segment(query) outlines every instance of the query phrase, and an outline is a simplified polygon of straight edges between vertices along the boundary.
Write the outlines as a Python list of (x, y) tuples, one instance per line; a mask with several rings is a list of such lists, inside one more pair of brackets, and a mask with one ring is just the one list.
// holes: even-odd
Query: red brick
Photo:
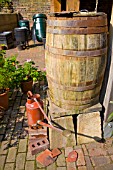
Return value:
[(77, 160), (78, 154), (76, 151), (72, 151), (72, 153), (71, 151), (66, 159), (67, 162), (75, 162)]
[(55, 161), (56, 158), (53, 158), (52, 155), (51, 151), (47, 149), (39, 155), (37, 156), (36, 160), (41, 164), (45, 166), (47, 166), (51, 164)]
[(58, 148), (54, 148), (52, 151), (52, 156), (53, 158), (61, 154), (61, 152)]
[(32, 155), (34, 155), (48, 148), (49, 148), (49, 143), (47, 139), (48, 138), (42, 138), (40, 139), (35, 139), (31, 142), (29, 144)]
[(32, 135), (30, 136), (35, 135), (43, 135), (47, 136), (47, 128), (45, 127), (39, 128), (41, 129), (35, 129), (37, 130), (33, 129), (32, 130), (29, 126), (29, 128), (25, 128), (26, 131), (28, 131), (29, 135)]

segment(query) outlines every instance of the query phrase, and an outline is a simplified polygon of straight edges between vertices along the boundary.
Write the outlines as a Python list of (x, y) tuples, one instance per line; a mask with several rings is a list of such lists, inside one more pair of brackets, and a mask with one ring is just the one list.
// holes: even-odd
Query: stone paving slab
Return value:
[[(68, 147), (60, 149), (62, 153), (62, 154), (58, 156), (57, 160), (52, 164), (47, 167), (44, 167), (37, 162), (36, 161), (37, 154), (36, 156), (32, 156), (29, 149), (28, 144), (28, 139), (29, 137), (24, 130), (25, 127), (27, 127), (25, 112), (26, 95), (21, 93), (21, 91), (13, 91), (15, 92), (11, 93), (10, 100), (10, 105), (9, 109), (5, 112), (3, 117), (0, 121), (0, 170), (55, 170), (113, 170), (113, 138), (107, 139), (104, 143), (94, 142), (83, 144), (76, 146), (72, 147)], [(22, 63), (25, 59), (30, 58), (36, 61), (36, 64), (40, 66), (42, 68), (45, 66), (44, 49), (42, 45), (35, 45), (37, 46), (32, 46), (28, 50), (18, 51), (17, 47), (16, 49), (7, 50), (7, 56), (13, 54), (18, 54), (18, 58)], [(77, 162), (67, 163), (66, 160), (68, 153), (72, 151), (72, 150), (76, 150), (77, 153), (78, 151), (78, 157)], [(42, 92), (42, 96), (44, 96), (43, 94)]]

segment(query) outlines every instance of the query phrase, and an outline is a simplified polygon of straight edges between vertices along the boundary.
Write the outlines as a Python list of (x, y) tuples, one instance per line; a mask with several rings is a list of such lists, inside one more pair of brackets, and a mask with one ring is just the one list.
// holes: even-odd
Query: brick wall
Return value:
[(32, 18), (34, 14), (41, 13), (48, 14), (50, 10), (50, 0), (13, 0), (13, 3), (14, 11), (20, 13), (24, 20), (25, 19), (26, 19), (30, 21), (31, 24), (33, 22), (32, 19)]
[[(33, 22), (32, 19), (33, 15), (37, 13), (41, 13), (48, 14), (50, 11), (50, 5), (51, 0), (11, 0), (13, 1), (14, 11), (20, 13), (23, 18), (29, 20), (31, 24)], [(104, 12), (108, 14), (108, 21), (110, 20), (111, 14), (111, 8), (112, 0), (98, 0), (99, 4), (98, 2), (98, 11)], [(97, 0), (90, 0), (86, 1), (84, 0), (80, 0), (80, 9), (88, 9), (89, 11), (93, 11), (95, 9), (96, 1)]]

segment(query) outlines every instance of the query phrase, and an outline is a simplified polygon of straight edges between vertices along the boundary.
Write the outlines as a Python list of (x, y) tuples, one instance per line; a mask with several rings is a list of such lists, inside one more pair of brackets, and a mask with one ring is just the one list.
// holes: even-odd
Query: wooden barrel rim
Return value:
[(60, 27), (56, 28), (53, 27), (49, 28), (51, 27), (47, 28), (47, 33), (64, 35), (69, 34), (67, 35), (76, 34), (95, 34), (99, 33), (108, 32), (108, 27), (106, 26), (104, 27), (93, 27), (89, 28), (91, 27), (85, 28), (78, 28), (80, 29), (76, 28), (72, 29), (73, 28), (69, 29), (71, 28), (63, 29), (62, 30), (62, 26), (59, 30), (58, 28)]
[(100, 16), (104, 16), (107, 15), (103, 12), (99, 12), (97, 13), (93, 11), (91, 12), (83, 12), (79, 11), (81, 12), (69, 11), (64, 11), (60, 12), (50, 12), (48, 15), (51, 17), (79, 17), (77, 16), (82, 17), (90, 16), (91, 18), (91, 16), (94, 17)]
[(67, 50), (60, 49), (52, 47), (46, 46), (46, 50), (47, 50), (52, 53), (54, 54), (63, 55), (69, 56), (80, 57), (96, 57), (107, 53), (107, 48), (99, 49), (99, 50), (85, 51), (81, 51)]

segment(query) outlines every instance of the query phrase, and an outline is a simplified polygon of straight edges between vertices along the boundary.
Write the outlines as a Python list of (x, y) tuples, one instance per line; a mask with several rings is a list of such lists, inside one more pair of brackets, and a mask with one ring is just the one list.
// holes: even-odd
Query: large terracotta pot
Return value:
[(8, 94), (9, 90), (6, 90), (4, 93), (0, 94), (0, 107), (4, 109), (5, 110), (7, 110), (9, 106), (9, 95)]
[(21, 88), (23, 93), (27, 93), (28, 91), (32, 91), (33, 80), (31, 79), (28, 81), (23, 81), (21, 84)]

